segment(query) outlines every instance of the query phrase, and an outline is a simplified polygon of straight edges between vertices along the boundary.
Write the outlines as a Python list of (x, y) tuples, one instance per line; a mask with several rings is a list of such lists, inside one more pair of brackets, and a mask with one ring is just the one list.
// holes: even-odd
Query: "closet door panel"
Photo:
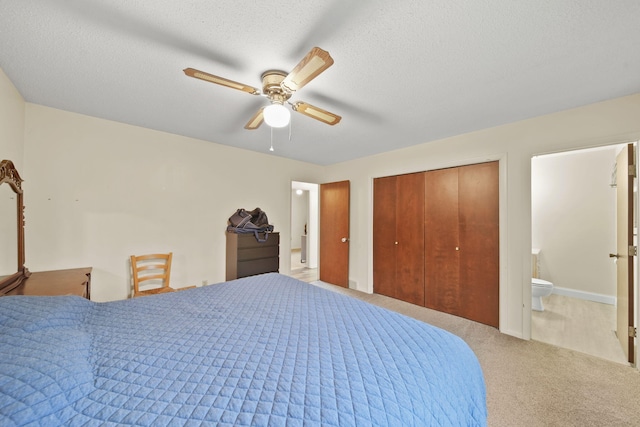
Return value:
[(460, 259), (458, 225), (458, 172), (456, 168), (430, 171), (425, 172), (425, 306), (436, 310), (458, 315), (460, 308)]
[(396, 185), (396, 251), (396, 298), (415, 304), (424, 306), (424, 285), (425, 281), (424, 268), (424, 216), (425, 178), (423, 172), (397, 176)]
[(395, 286), (396, 282), (396, 250), (395, 246), (396, 236), (396, 176), (387, 177), (374, 179), (373, 200), (374, 207), (373, 216), (373, 284), (374, 292), (391, 297), (396, 298)]
[(459, 206), (461, 263), (460, 268), (460, 284), (463, 291), (459, 295), (464, 311), (461, 316), (486, 324), (497, 327), (499, 322), (499, 201), (498, 162), (493, 162), (459, 167)]

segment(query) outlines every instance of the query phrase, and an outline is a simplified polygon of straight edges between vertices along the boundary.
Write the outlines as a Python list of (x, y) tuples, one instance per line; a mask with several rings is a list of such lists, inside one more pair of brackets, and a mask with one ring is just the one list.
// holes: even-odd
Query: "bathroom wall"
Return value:
[(616, 192), (611, 183), (616, 156), (622, 146), (614, 145), (599, 148), (539, 156), (532, 158), (532, 246), (541, 250), (540, 257), (540, 278), (554, 282), (557, 293), (613, 304), (616, 292), (616, 277), (615, 264), (607, 254), (616, 250)]

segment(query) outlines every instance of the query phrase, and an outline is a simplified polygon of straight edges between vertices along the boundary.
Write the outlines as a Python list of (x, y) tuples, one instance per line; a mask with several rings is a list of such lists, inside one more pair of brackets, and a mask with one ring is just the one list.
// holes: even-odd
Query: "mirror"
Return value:
[(8, 160), (1, 160), (0, 165), (0, 235), (3, 251), (0, 255), (0, 295), (7, 293), (21, 284), (29, 275), (28, 269), (24, 265), (25, 256), (24, 249), (24, 213), (22, 181), (12, 162)]

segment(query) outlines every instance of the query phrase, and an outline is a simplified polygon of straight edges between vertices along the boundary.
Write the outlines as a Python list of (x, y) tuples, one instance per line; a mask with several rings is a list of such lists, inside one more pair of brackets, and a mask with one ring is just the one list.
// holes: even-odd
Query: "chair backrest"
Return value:
[(170, 273), (171, 269), (172, 253), (166, 254), (155, 254), (141, 255), (137, 256), (133, 255), (130, 257), (131, 261), (132, 277), (134, 296), (159, 293), (172, 290), (169, 285), (170, 281)]

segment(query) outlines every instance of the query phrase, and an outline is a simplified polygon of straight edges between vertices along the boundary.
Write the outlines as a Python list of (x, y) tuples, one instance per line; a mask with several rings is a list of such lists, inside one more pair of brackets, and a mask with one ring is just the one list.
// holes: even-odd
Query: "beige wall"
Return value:
[(533, 155), (637, 140), (640, 136), (640, 94), (629, 96), (515, 123), (462, 135), (327, 167), (324, 177), (326, 181), (351, 180), (351, 235), (350, 280), (361, 290), (372, 292), (372, 180), (376, 177), (441, 168), (496, 159), (500, 160), (501, 176), (500, 226), (501, 238), (500, 330), (506, 333), (523, 338), (530, 338), (530, 304), (531, 196), (531, 159)]
[[(92, 299), (100, 301), (126, 298), (129, 287), (128, 256), (134, 254), (173, 251), (172, 284), (177, 287), (225, 281), (225, 231), (228, 217), (239, 207), (252, 209), (258, 206), (267, 212), (270, 221), (281, 234), (281, 253), (289, 254), (291, 180), (314, 181), (319, 179), (320, 167), (267, 155), (58, 110), (28, 103), (24, 150), (25, 162), (24, 173), (29, 179), (25, 192), (27, 219), (26, 235), (27, 263), (32, 271), (85, 266), (93, 266)], [(280, 262), (281, 271), (289, 272), (290, 258), (283, 255)]]
[[(23, 153), (24, 125), (25, 103), (22, 97), (0, 68), (0, 160), (11, 160), (22, 177)], [(7, 184), (0, 186), (0, 276), (15, 273), (18, 265), (16, 224), (17, 220), (16, 205), (16, 196)]]
[(0, 160), (7, 159), (13, 162), (19, 172), (21, 172), (23, 164), (23, 151), (25, 116), (25, 103), (22, 97), (2, 70), (0, 68)]

